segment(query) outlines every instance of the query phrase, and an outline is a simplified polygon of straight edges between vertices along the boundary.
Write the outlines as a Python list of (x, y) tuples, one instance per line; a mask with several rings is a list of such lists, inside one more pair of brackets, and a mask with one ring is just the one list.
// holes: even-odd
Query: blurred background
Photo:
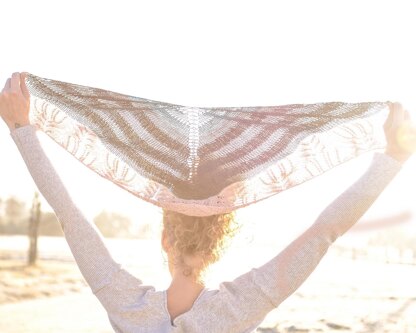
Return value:
[[(65, 3), (41, 0), (34, 2), (24, 0), (4, 3), (0, 12), (0, 87), (12, 73), (26, 71), (42, 77), (101, 88), (130, 95), (189, 106), (249, 106), (325, 102), (400, 101), (416, 118), (414, 33), (416, 24), (410, 1), (261, 1), (151, 1), (73, 1)], [(377, 201), (356, 225), (335, 243), (308, 280), (289, 298), (266, 317), (257, 332), (416, 332), (416, 217), (414, 199), (416, 195), (416, 162), (413, 156)], [(0, 332), (112, 332), (106, 314), (85, 283), (76, 266), (54, 214), (44, 199), (40, 196), (5, 126), (0, 124)], [(273, 197), (236, 211), (243, 226), (220, 262), (214, 264), (209, 274), (209, 285), (213, 287), (264, 263), (276, 255), (312, 223), (324, 208), (366, 170), (374, 153), (368, 153), (333, 169), (321, 176)], [(160, 245), (161, 211), (94, 174), (52, 143), (45, 142), (45, 148), (83, 211), (101, 230), (113, 255), (146, 283), (165, 290), (169, 284), (169, 274)]]

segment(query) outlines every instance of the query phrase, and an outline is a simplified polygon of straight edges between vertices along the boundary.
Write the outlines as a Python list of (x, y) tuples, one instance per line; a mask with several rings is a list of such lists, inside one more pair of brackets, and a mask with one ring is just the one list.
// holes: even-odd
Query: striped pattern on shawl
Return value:
[(100, 175), (140, 198), (160, 207), (189, 215), (202, 216), (224, 213), (246, 206), (269, 197), (322, 174), (326, 171), (365, 152), (384, 147), (385, 142), (382, 125), (387, 116), (391, 102), (366, 102), (354, 103), (334, 102), (272, 106), (238, 107), (192, 107), (151, 100), (102, 89), (44, 78), (28, 73), (25, 80), (31, 96), (31, 122), (44, 132), (82, 163)]

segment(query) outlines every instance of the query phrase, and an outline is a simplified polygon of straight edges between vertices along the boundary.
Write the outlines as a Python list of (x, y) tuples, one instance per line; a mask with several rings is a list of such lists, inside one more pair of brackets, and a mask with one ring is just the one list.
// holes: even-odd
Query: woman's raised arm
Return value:
[[(397, 137), (399, 131), (410, 118), (407, 112), (403, 110), (400, 104), (395, 103), (385, 124), (385, 131), (387, 142), (386, 153), (375, 153), (372, 163), (366, 172), (328, 206), (311, 226), (276, 256), (262, 266), (253, 269), (230, 282), (223, 283), (224, 289), (233, 291), (235, 297), (229, 299), (238, 299), (234, 305), (239, 307), (241, 313), (245, 313), (249, 316), (257, 315), (258, 320), (262, 320), (267, 313), (275, 308), (300, 287), (303, 283), (315, 269), (334, 241), (352, 227), (370, 207), (399, 171), (402, 165), (412, 153), (410, 147), (414, 147), (415, 136), (411, 127), (407, 126), (407, 139), (400, 141)], [(405, 140), (407, 145), (403, 147)]]
[(10, 133), (33, 179), (41, 193), (53, 209), (62, 227), (66, 239), (81, 272), (94, 293), (106, 285), (111, 281), (113, 275), (120, 270), (120, 265), (113, 260), (104, 242), (102, 235), (94, 224), (88, 220), (74, 202), (61, 180), (59, 175), (51, 163), (43, 149), (39, 141), (35, 125), (26, 125), (10, 131)]
[[(137, 298), (153, 286), (142, 286), (142, 281), (132, 275), (113, 259), (105, 244), (103, 237), (95, 225), (87, 219), (72, 198), (39, 142), (37, 127), (29, 123), (29, 105), (28, 100), (29, 96), (24, 81), (18, 73), (13, 73), (12, 78), (7, 80), (5, 87), (0, 95), (0, 115), (8, 126), (12, 137), (31, 175), (39, 190), (54, 210), (62, 226), (66, 240), (81, 272), (93, 292), (108, 311), (115, 311), (123, 304)], [(123, 291), (129, 295), (122, 296)]]
[(390, 182), (401, 169), (401, 163), (386, 154), (376, 153), (370, 166), (366, 172), (352, 185), (333, 201), (319, 216), (311, 226), (274, 258), (262, 266), (253, 270), (254, 281), (270, 299), (275, 308), (301, 286), (301, 285), (314, 270), (335, 240), (341, 236), (357, 222), (371, 206)]

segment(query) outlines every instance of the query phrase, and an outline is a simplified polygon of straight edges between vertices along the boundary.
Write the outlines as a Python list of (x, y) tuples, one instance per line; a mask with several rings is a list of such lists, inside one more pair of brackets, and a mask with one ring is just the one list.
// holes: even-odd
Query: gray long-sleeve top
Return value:
[(270, 311), (277, 307), (300, 286), (314, 270), (333, 242), (355, 224), (368, 209), (401, 168), (401, 163), (387, 155), (375, 152), (372, 163), (366, 172), (324, 210), (312, 225), (275, 257), (260, 267), (254, 268), (231, 281), (222, 282), (217, 289), (204, 289), (195, 301), (191, 309), (175, 318), (172, 322), (167, 309), (166, 291), (157, 291), (152, 285), (144, 285), (141, 279), (132, 275), (113, 259), (106, 246), (102, 236), (94, 224), (85, 217), (82, 212), (73, 201), (42, 148), (39, 142), (35, 125), (27, 125), (9, 132), (18, 148), (25, 163), (39, 190), (54, 210), (62, 226), (67, 241), (80, 271), (93, 292), (107, 312), (111, 324), (115, 332), (161, 332), (184, 332), (235, 333), (254, 332)]

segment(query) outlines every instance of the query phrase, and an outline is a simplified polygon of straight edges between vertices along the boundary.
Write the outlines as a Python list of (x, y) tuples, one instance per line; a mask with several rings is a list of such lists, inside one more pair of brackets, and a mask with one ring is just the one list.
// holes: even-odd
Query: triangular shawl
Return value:
[(48, 135), (77, 159), (100, 175), (140, 198), (160, 207), (189, 215), (204, 216), (228, 212), (251, 204), (269, 197), (315, 177), (336, 166), (370, 150), (382, 148), (385, 144), (382, 125), (388, 114), (390, 102), (368, 102), (354, 103), (334, 102), (272, 106), (240, 107), (190, 107), (131, 96), (102, 89), (44, 78), (28, 73), (25, 80), (31, 96), (30, 122)]

